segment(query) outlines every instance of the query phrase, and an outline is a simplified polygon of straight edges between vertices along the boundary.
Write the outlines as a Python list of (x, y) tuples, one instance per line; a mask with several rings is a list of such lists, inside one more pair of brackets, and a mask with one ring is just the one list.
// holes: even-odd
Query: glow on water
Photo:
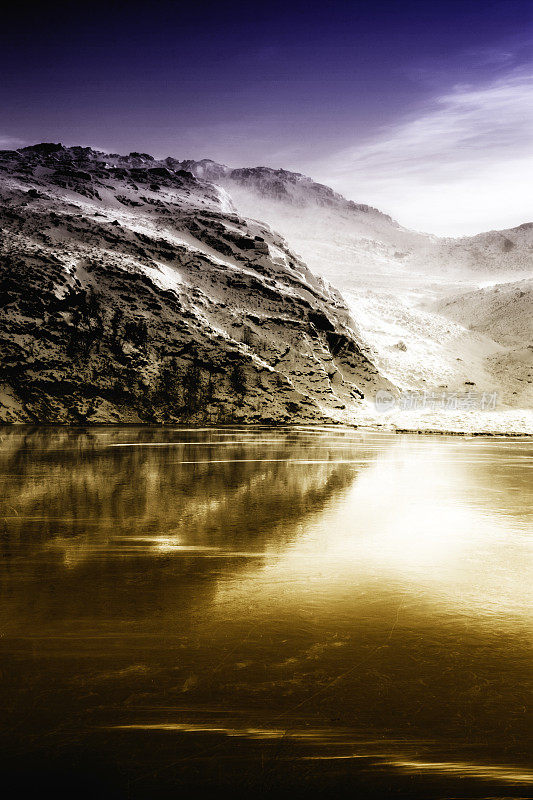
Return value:
[[(345, 594), (349, 587), (362, 585), (379, 577), (385, 587), (391, 581), (401, 581), (407, 598), (411, 592), (445, 609), (475, 604), (484, 613), (518, 613), (528, 619), (533, 599), (531, 573), (525, 566), (531, 564), (533, 540), (526, 534), (531, 532), (531, 516), (510, 517), (504, 508), (479, 500), (478, 478), (469, 474), (467, 465), (482, 466), (492, 461), (438, 458), (442, 445), (437, 441), (423, 449), (435, 452), (435, 458), (420, 459), (418, 448), (392, 447), (385, 456), (360, 474), (338, 503), (333, 504), (306, 525), (300, 536), (285, 548), (282, 557), (262, 570), (239, 578), (238, 585), (222, 587), (219, 597), (226, 601), (228, 591), (249, 596), (249, 592), (265, 592), (272, 602), (271, 582), (283, 578), (289, 588), (284, 592), (282, 602), (286, 604), (291, 594), (298, 603), (298, 591), (316, 591), (318, 582), (322, 591)], [(297, 580), (300, 575), (306, 577), (303, 589)]]
[[(326, 774), (330, 762), (355, 781), (358, 762), (367, 770), (437, 781), (436, 797), (456, 795), (453, 780), (489, 781), (506, 792), (530, 782), (528, 705), (531, 679), (532, 443), (528, 440), (400, 436), (344, 429), (271, 429), (26, 429), (3, 431), (0, 440), (2, 537), (0, 621), (5, 697), (14, 721), (5, 751), (54, 746), (58, 753), (77, 741), (89, 765), (92, 750), (83, 730), (101, 731), (114, 758), (123, 758), (126, 772), (138, 768), (116, 749), (124, 737), (144, 737), (140, 761), (146, 774), (165, 767), (165, 746), (171, 748), (175, 762), (184, 752), (207, 771), (232, 763), (237, 772), (260, 752), (262, 762), (276, 752), (277, 763), (301, 763)], [(206, 740), (214, 741), (222, 760), (213, 767)]]

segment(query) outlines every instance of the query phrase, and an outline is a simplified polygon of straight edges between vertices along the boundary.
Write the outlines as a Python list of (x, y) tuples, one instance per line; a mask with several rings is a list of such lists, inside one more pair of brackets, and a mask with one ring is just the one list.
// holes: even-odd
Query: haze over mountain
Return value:
[(470, 271), (475, 277), (485, 273), (514, 273), (531, 269), (533, 252), (533, 223), (528, 222), (510, 230), (490, 232), (463, 238), (443, 238), (406, 229), (388, 215), (365, 204), (346, 200), (342, 195), (302, 174), (263, 167), (233, 169), (209, 160), (179, 162), (167, 158), (167, 163), (189, 170), (199, 177), (226, 187), (238, 209), (249, 216), (262, 219), (281, 232), (298, 250), (312, 269), (324, 274), (339, 286), (346, 286), (363, 271), (387, 272), (408, 266), (410, 273), (420, 270), (430, 274), (448, 272), (459, 277)]
[[(331, 189), (297, 173), (263, 167), (234, 169), (205, 160), (179, 162), (182, 166), (225, 187), (240, 213), (266, 221), (284, 236), (314, 272), (340, 288), (373, 353), (373, 360), (394, 384), (403, 389), (474, 387), (478, 390), (497, 392), (502, 403), (529, 408), (533, 405), (533, 306), (528, 295), (510, 295), (505, 306), (505, 323), (516, 336), (493, 336), (493, 327), (480, 325), (476, 313), (478, 302), (461, 304), (462, 314), (449, 314), (448, 295), (458, 303), (462, 292), (475, 292), (480, 305), (490, 305), (484, 287), (533, 276), (533, 223), (527, 222), (511, 230), (485, 232), (472, 237), (442, 238), (409, 230), (375, 208), (349, 201)], [(502, 291), (497, 300), (507, 295)]]
[[(186, 420), (305, 421), (325, 419), (359, 422), (377, 421), (373, 401), (378, 388), (497, 391), (504, 406), (527, 410), (531, 404), (531, 326), (521, 294), (512, 295), (506, 314), (521, 316), (513, 338), (504, 341), (489, 326), (476, 323), (477, 303), (461, 302), (460, 294), (477, 290), (485, 298), (484, 284), (523, 279), (532, 271), (533, 225), (460, 239), (444, 239), (408, 230), (377, 209), (350, 201), (301, 174), (261, 167), (233, 169), (209, 160), (155, 159), (144, 153), (108, 154), (88, 148), (43, 144), (0, 153), (0, 179), (2, 206), (2, 338), (4, 365), (1, 414), (4, 421), (115, 421)], [(401, 424), (401, 419), (388, 415), (379, 422)], [(521, 411), (511, 425), (526, 427)]]

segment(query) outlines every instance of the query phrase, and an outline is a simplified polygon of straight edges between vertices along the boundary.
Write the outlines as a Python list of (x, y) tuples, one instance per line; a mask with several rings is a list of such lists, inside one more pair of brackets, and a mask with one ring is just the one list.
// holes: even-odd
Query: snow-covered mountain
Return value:
[(321, 419), (354, 419), (378, 387), (391, 385), (378, 373), (341, 295), (314, 275), (277, 233), (236, 213), (227, 191), (185, 170), (171, 159), (158, 163), (147, 154), (109, 155), (86, 148), (44, 144), (0, 153), (1, 292), (0, 325), (2, 368), (0, 395), (0, 420), (52, 422), (109, 421), (311, 421)]
[[(0, 421), (311, 421), (323, 419), (405, 425), (405, 415), (376, 416), (373, 400), (378, 388), (401, 390), (496, 391), (505, 408), (529, 409), (531, 405), (531, 290), (512, 292), (499, 326), (478, 323), (474, 310), (487, 306), (487, 321), (496, 318), (490, 300), (493, 283), (525, 280), (533, 264), (533, 225), (456, 240), (410, 231), (371, 206), (354, 203), (304, 175), (262, 167), (234, 169), (209, 161), (156, 160), (146, 153), (108, 154), (81, 147), (44, 144), (0, 153), (0, 344), (2, 355)], [(495, 422), (458, 419), (452, 425), (459, 429), (495, 426)], [(451, 426), (434, 414), (425, 427)], [(501, 338), (506, 324), (514, 339)], [(508, 430), (508, 422), (497, 421), (497, 429)], [(521, 415), (517, 430), (528, 427)], [(419, 417), (409, 424), (424, 426)]]
[(467, 275), (473, 278), (497, 272), (514, 274), (531, 271), (533, 264), (533, 223), (527, 223), (511, 230), (495, 231), (458, 239), (438, 237), (406, 229), (389, 216), (367, 205), (352, 202), (328, 187), (298, 173), (263, 167), (233, 169), (208, 160), (198, 161), (187, 160), (173, 164), (226, 188), (240, 213), (265, 221), (282, 234), (317, 274), (323, 275), (342, 288), (358, 284), (361, 277), (397, 274), (447, 275), (454, 280)]
[(265, 221), (282, 234), (315, 272), (338, 286), (362, 329), (376, 365), (401, 390), (472, 388), (482, 392), (497, 392), (503, 405), (531, 408), (531, 346), (533, 342), (531, 295), (511, 294), (501, 325), (516, 333), (514, 342), (503, 340), (491, 326), (477, 326), (467, 313), (453, 315), (439, 302), (471, 292), (483, 307), (492, 305), (484, 287), (499, 282), (517, 281), (533, 274), (533, 223), (527, 223), (511, 230), (495, 231), (458, 239), (438, 237), (409, 230), (376, 209), (347, 200), (330, 189), (300, 174), (262, 167), (233, 170), (210, 161), (180, 162), (195, 174), (208, 176), (228, 192), (239, 212)]

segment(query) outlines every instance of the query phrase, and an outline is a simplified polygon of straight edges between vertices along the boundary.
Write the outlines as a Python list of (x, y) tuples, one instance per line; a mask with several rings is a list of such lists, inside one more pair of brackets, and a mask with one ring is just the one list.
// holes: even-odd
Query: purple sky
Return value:
[[(44, 140), (91, 146), (117, 152), (141, 150), (160, 156), (211, 158), (233, 165), (266, 165), (302, 171), (331, 184), (355, 200), (376, 204), (410, 226), (452, 233), (516, 224), (533, 217), (533, 200), (525, 183), (527, 165), (533, 163), (532, 73), (533, 7), (531, 0), (394, 2), (246, 3), (237, 2), (59, 3), (51, 1), (36, 9), (22, 2), (4, 13), (1, 37), (0, 146), (12, 147)], [(524, 179), (523, 189), (515, 181)]]

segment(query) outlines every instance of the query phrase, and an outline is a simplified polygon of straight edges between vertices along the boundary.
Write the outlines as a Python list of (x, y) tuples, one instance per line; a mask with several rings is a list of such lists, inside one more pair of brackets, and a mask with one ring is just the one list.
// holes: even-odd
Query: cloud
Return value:
[(10, 136), (0, 135), (0, 149), (14, 149), (19, 148), (25, 144), (24, 140)]
[(496, 227), (506, 227), (533, 219), (533, 73), (520, 69), (482, 86), (456, 85), (449, 91), (436, 97), (411, 117), (381, 130), (373, 141), (349, 148), (311, 167), (313, 175), (358, 201), (370, 203), (390, 212), (405, 225), (438, 233), (456, 235)]

